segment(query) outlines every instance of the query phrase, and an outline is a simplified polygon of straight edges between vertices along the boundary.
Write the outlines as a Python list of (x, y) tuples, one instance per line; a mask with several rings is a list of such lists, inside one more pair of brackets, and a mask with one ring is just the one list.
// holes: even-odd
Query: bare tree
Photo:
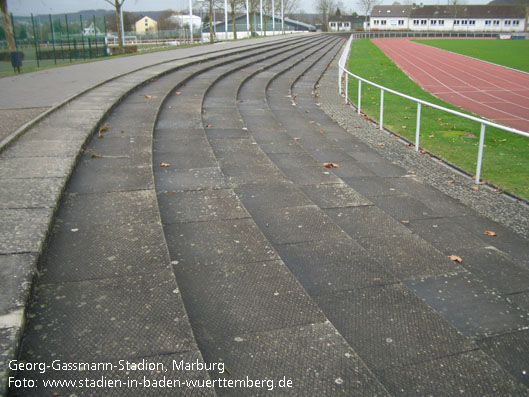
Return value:
[(322, 20), (322, 30), (324, 31), (328, 31), (328, 23), (329, 15), (336, 10), (336, 0), (316, 0), (316, 7), (317, 11), (321, 14)]
[(171, 16), (176, 13), (172, 9), (168, 9), (161, 12), (158, 17), (158, 29), (161, 30), (173, 30), (176, 28), (176, 24), (171, 18)]
[(364, 13), (365, 17), (365, 22), (367, 23), (370, 14), (374, 6), (380, 4), (380, 0), (357, 0), (357, 4)]
[(109, 0), (103, 0), (106, 2), (114, 6), (116, 11), (116, 15), (118, 39), (119, 44), (118, 45), (118, 53), (122, 54), (124, 51), (123, 43), (122, 30), (121, 9), (123, 4), (125, 0), (113, 0), (115, 1)]
[(234, 39), (237, 39), (237, 30), (235, 18), (236, 18), (236, 12), (241, 10), (243, 6), (242, 1), (240, 0), (228, 0), (228, 2), (230, 9), (230, 16), (232, 23), (232, 27), (234, 35)]

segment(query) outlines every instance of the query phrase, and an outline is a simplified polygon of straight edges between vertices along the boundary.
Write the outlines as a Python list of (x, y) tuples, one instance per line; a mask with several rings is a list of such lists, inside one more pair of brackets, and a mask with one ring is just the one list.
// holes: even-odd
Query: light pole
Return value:
[(199, 3), (200, 17), (200, 42), (202, 42), (203, 36), (202, 38), (203, 28), (203, 12), (204, 0), (195, 0)]
[(247, 33), (249, 39), (250, 37), (250, 31), (249, 14), (249, 2), (250, 1), (246, 0), (246, 11), (247, 29)]
[(261, 37), (263, 34), (263, 9), (262, 0), (260, 0), (260, 17)]
[(284, 0), (281, 0), (281, 24), (282, 34), (284, 34), (285, 33), (284, 28)]
[(272, 0), (272, 24), (273, 30), (272, 28), (273, 33), (271, 34), (275, 35), (275, 0)]
[(123, 13), (123, 5), (121, 5), (120, 10), (121, 25), (122, 43), (121, 43), (124, 48), (125, 45), (124, 26)]
[(228, 40), (228, 19), (227, 0), (224, 0), (225, 14), (225, 40)]
[(189, 0), (189, 15), (190, 21), (189, 19), (190, 37), (190, 44), (193, 44), (193, 23), (192, 4), (192, 0)]

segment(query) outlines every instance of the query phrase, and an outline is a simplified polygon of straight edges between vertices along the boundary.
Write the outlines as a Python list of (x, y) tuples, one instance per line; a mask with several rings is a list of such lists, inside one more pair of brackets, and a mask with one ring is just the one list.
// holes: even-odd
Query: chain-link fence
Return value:
[[(78, 20), (73, 20), (66, 15), (62, 16), (44, 15), (24, 17), (11, 15), (11, 21), (16, 47), (25, 70), (37, 68), (80, 60), (103, 57), (109, 54), (106, 36), (106, 22), (104, 17), (83, 18), (81, 14)], [(0, 74), (12, 71), (11, 60), (11, 55), (6, 42), (5, 29), (1, 25), (0, 34)]]
[[(115, 31), (115, 19), (108, 14), (99, 16), (93, 15), (88, 17), (81, 15), (75, 18), (71, 15), (47, 15), (15, 16), (11, 15), (11, 22), (17, 50), (22, 62), (22, 67), (25, 71), (48, 66), (113, 55), (118, 45), (118, 37)], [(125, 52), (130, 53), (147, 50), (189, 44), (190, 40), (189, 26), (176, 26), (171, 30), (158, 30), (145, 34), (129, 31), (124, 31)], [(12, 72), (11, 55), (6, 41), (5, 30), (0, 20), (0, 75)], [(193, 43), (201, 41), (201, 29), (196, 27), (193, 31)], [(114, 32), (107, 28), (107, 23), (114, 28)]]

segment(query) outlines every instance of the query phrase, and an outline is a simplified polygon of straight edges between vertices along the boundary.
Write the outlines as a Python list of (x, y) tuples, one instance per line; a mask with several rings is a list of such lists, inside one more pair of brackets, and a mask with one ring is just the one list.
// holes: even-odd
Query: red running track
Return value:
[(529, 132), (529, 74), (520, 72), (425, 45), (398, 38), (400, 39), (376, 39), (372, 40), (392, 61), (425, 90), (447, 102), (474, 113), (487, 119), (524, 131)]

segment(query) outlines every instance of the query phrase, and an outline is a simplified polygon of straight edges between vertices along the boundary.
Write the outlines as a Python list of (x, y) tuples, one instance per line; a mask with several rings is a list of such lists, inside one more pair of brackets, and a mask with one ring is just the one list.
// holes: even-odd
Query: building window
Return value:
[(485, 23), (485, 25), (491, 25), (491, 21), (490, 20), (486, 20)]
[(422, 21), (421, 19), (421, 25), (426, 25), (427, 24), (427, 20), (423, 19)]
[(379, 20), (374, 20), (373, 23), (374, 25), (378, 25), (379, 24)]
[(437, 21), (435, 20), (431, 20), (430, 23), (432, 25), (436, 25)]
[(500, 24), (500, 21), (498, 20), (494, 20), (493, 23), (493, 25), (497, 25), (496, 26)]
[(439, 25), (443, 26), (444, 24), (444, 20), (439, 20), (438, 23)]
[(469, 25), (475, 25), (475, 20), (469, 20)]
[(460, 21), (458, 20), (454, 20), (454, 25), (459, 25), (460, 23)]
[(387, 20), (386, 22), (386, 20), (382, 20), (381, 23), (381, 25), (386, 25)]
[(404, 20), (398, 20), (398, 25), (404, 25)]
[(461, 25), (467, 25), (468, 21), (466, 20), (462, 20), (461, 23)]
[[(332, 27), (336, 27), (336, 23), (332, 22), (331, 22), (330, 26)], [(376, 20), (374, 23), (376, 24)]]
[(515, 20), (511, 23), (514, 25), (519, 26), (520, 21), (519, 20)]
[(506, 20), (504, 21), (505, 25), (511, 25), (511, 21), (510, 20)]
[(420, 24), (419, 23), (419, 20), (415, 19), (414, 21), (413, 19), (413, 24), (416, 25)]

